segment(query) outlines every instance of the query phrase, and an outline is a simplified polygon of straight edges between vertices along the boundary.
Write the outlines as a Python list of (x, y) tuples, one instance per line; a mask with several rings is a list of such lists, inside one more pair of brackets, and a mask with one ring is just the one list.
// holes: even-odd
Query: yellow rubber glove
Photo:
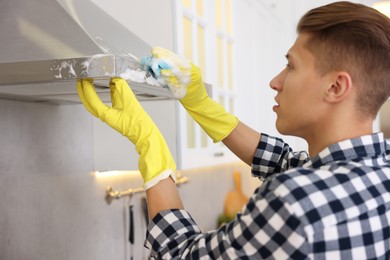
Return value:
[[(238, 124), (238, 119), (233, 115), (225, 111), (224, 107), (209, 97), (202, 81), (200, 69), (179, 56), (168, 50), (158, 47), (152, 48), (152, 56), (160, 62), (162, 61), (169, 65), (167, 66), (162, 66), (160, 71), (161, 76), (170, 87), (176, 89), (185, 84), (187, 85), (186, 95), (182, 98), (179, 99), (180, 102), (192, 117), (213, 140), (215, 142), (219, 142), (229, 135)], [(190, 75), (189, 83), (186, 82), (188, 77), (185, 75)]]
[(135, 146), (137, 153), (140, 155), (138, 165), (142, 176), (144, 180), (144, 187), (147, 189), (155, 185), (161, 180), (171, 176), (174, 181), (176, 181), (175, 173), (176, 167), (174, 160), (162, 135), (158, 128), (149, 116), (143, 109), (125, 80), (117, 78), (113, 78), (110, 83), (112, 107), (103, 103), (97, 94), (91, 80), (85, 80), (77, 81), (77, 90), (81, 100), (85, 107), (91, 114), (100, 119), (129, 139)]

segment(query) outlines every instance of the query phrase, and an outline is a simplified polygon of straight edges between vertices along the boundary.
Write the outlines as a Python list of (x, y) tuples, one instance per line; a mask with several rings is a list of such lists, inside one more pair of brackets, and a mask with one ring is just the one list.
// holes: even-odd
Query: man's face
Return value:
[(325, 76), (321, 76), (318, 70), (315, 66), (315, 56), (304, 46), (309, 38), (309, 34), (301, 33), (294, 44), (288, 52), (286, 56), (288, 64), (270, 83), (271, 88), (278, 92), (274, 100), (278, 103), (272, 108), (277, 115), (276, 126), (280, 134), (293, 135), (307, 139), (313, 136), (323, 122), (321, 121), (326, 110), (326, 104), (323, 99), (324, 91), (329, 81)]

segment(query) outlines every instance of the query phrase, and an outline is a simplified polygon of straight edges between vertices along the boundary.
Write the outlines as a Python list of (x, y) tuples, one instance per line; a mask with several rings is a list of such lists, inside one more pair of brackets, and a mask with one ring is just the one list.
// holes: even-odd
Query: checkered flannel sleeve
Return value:
[(270, 136), (266, 134), (262, 133), (259, 143), (252, 162), (252, 175), (258, 178), (263, 181), (268, 177), (276, 173), (284, 172), (289, 169), (301, 166), (310, 159), (308, 155), (305, 151), (293, 152), (289, 145), (285, 143), (282, 139)]
[(214, 231), (202, 233), (187, 211), (181, 210), (170, 210), (161, 212), (149, 223), (145, 246), (151, 249), (151, 257), (158, 259), (304, 259), (308, 250), (300, 221), (291, 213), (289, 204), (283, 201), (268, 190), (266, 183), (256, 191), (240, 214), (238, 214), (235, 220)]

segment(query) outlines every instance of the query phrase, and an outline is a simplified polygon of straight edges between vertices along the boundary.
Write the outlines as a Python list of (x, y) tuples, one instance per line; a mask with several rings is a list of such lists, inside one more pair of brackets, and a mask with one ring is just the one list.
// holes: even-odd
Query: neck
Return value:
[(372, 134), (373, 132), (372, 127), (373, 123), (373, 119), (368, 119), (364, 121), (350, 122), (354, 120), (347, 120), (345, 121), (341, 120), (333, 124), (322, 124), (317, 127), (313, 132), (304, 138), (307, 142), (309, 147), (309, 152), (310, 156), (314, 156), (330, 145), (339, 142), (343, 140), (355, 138), (360, 136)]

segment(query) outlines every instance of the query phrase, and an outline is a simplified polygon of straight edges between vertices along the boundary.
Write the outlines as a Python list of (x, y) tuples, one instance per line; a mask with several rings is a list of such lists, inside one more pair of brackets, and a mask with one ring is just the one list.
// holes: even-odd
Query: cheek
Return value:
[(307, 88), (303, 88), (301, 84), (295, 88), (285, 89), (286, 90), (283, 102), (281, 105), (283, 116), (283, 121), (288, 121), (289, 124), (299, 124), (300, 121), (316, 117), (316, 108), (318, 105), (318, 96)]
[(300, 106), (298, 107), (312, 105), (319, 101), (320, 96), (320, 91), (318, 88), (318, 81), (306, 75), (291, 74), (286, 78), (284, 87), (285, 97), (290, 105)]

